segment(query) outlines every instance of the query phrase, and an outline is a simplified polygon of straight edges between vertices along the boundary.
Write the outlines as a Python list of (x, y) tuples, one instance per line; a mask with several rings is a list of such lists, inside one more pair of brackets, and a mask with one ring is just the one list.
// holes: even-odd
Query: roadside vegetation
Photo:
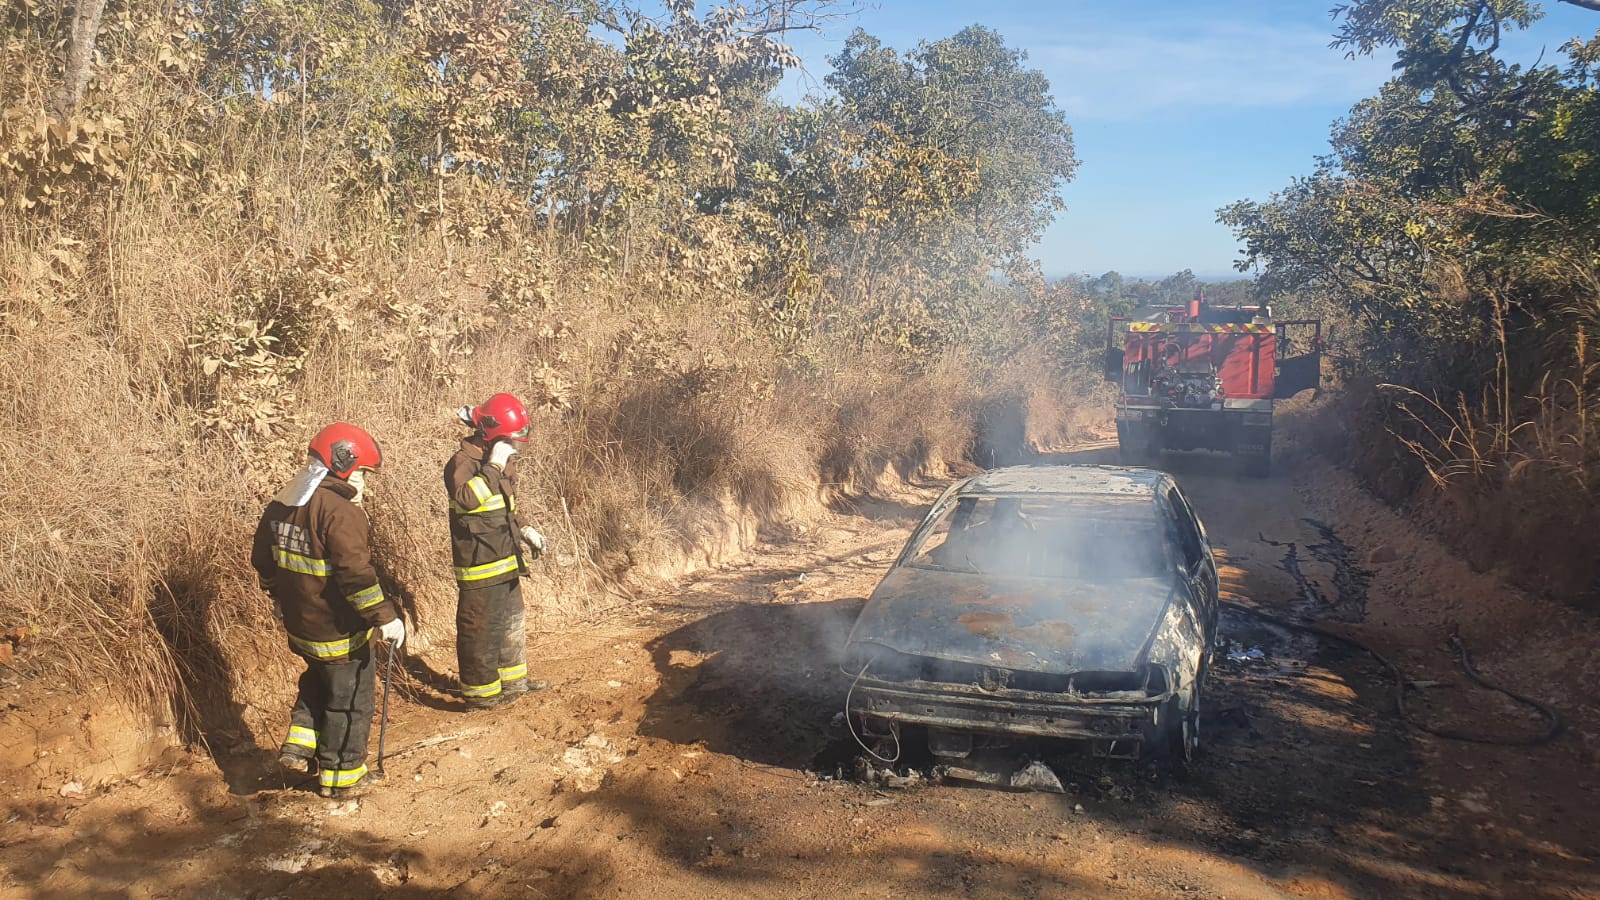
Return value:
[(1600, 609), (1600, 561), (1589, 538), (1600, 525), (1600, 430), (1595, 401), (1600, 330), (1600, 4), (1573, 2), (1596, 13), (1593, 39), (1575, 39), (1528, 65), (1508, 60), (1501, 41), (1542, 14), (1540, 4), (1514, 0), (1364, 0), (1337, 6), (1335, 47), (1353, 54), (1397, 52), (1396, 76), (1334, 127), (1330, 154), (1313, 171), (1264, 202), (1240, 201), (1218, 213), (1248, 245), (1247, 267), (1259, 268), (1261, 293), (1317, 310), (1337, 325), (1340, 374), (1350, 383), (1339, 419), (1356, 418), (1362, 427), (1332, 429), (1328, 440), (1335, 455), (1351, 461), (1391, 501), (1415, 501), (1483, 566), (1506, 565), (1526, 582), (1591, 609)]
[(4, 477), (0, 625), (32, 629), (23, 667), (64, 687), (102, 681), (175, 717), (191, 738), (203, 731), (206, 709), (232, 708), (254, 723), (264, 672), (290, 665), (269, 609), (247, 574), (244, 548), (263, 501), (301, 461), (306, 437), (326, 421), (350, 419), (377, 435), (387, 458), (370, 503), (386, 587), (408, 607), (420, 650), (451, 631), (453, 604), (439, 469), (458, 436), (452, 409), (510, 389), (539, 407), (534, 441), (521, 458), (522, 495), (552, 543), (533, 604), (548, 621), (627, 601), (630, 580), (682, 567), (803, 512), (828, 490), (849, 490), (1025, 440), (1055, 440), (1075, 425), (1099, 336), (1086, 327), (1087, 300), (1069, 284), (1048, 283), (1027, 256), (1076, 167), (1070, 130), (1042, 77), (997, 34), (978, 27), (901, 52), (858, 32), (841, 50), (824, 99), (792, 106), (773, 99), (780, 79), (797, 64), (782, 38), (843, 11), (822, 0), (700, 9), (672, 0), (654, 17), (620, 4), (454, 0), (197, 3), (8, 0), (0, 11), (0, 465)]

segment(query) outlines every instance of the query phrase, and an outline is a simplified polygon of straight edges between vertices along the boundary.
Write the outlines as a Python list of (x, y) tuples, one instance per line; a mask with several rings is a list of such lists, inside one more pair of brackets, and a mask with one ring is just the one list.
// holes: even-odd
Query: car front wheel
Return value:
[(1204, 670), (1197, 680), (1186, 705), (1174, 697), (1163, 711), (1160, 740), (1164, 754), (1170, 759), (1181, 760), (1186, 763), (1194, 761), (1201, 747), (1201, 707), (1204, 682)]
[(1186, 763), (1193, 762), (1200, 746), (1201, 693), (1198, 685), (1191, 697), (1189, 707), (1179, 719), (1177, 736), (1179, 743), (1175, 755)]

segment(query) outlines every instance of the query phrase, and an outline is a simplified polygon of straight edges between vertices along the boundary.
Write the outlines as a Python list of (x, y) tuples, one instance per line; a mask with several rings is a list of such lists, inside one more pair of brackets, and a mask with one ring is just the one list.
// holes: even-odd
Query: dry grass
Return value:
[[(233, 741), (274, 727), (295, 664), (247, 567), (247, 542), (264, 499), (299, 464), (305, 439), (323, 422), (344, 418), (372, 430), (385, 448), (385, 471), (373, 483), (374, 546), (387, 590), (406, 608), (417, 643), (441, 671), (450, 668), (454, 605), (440, 469), (461, 434), (452, 410), (500, 389), (558, 400), (536, 414), (536, 437), (519, 462), (522, 506), (551, 538), (552, 553), (536, 574), (532, 605), (547, 622), (615, 603), (632, 575), (708, 556), (702, 544), (747, 540), (758, 526), (812, 511), (825, 487), (861, 489), (969, 456), (990, 394), (1040, 399), (1016, 380), (980, 390), (970, 364), (954, 358), (917, 373), (886, 357), (841, 358), (824, 377), (790, 372), (764, 338), (711, 309), (662, 312), (615, 283), (597, 291), (588, 272), (551, 266), (547, 301), (515, 313), (485, 307), (498, 263), (493, 247), (475, 258), (459, 249), (449, 270), (423, 253), (357, 255), (332, 264), (243, 249), (156, 211), (117, 232), (116, 266), (63, 285), (38, 267), (11, 266), (0, 354), (0, 474), (10, 486), (0, 528), (12, 564), (0, 572), (0, 625), (29, 625), (41, 635), (31, 671), (66, 683), (109, 682), (145, 706), (165, 710), (190, 738)], [(208, 378), (191, 337), (219, 312), (273, 324), (296, 359)], [(290, 398), (273, 424), (237, 418), (238, 410), (273, 394)], [(213, 406), (236, 417), (208, 427), (204, 410)], [(27, 259), (27, 250), (0, 247), (0, 261)]]
[(1595, 375), (1585, 336), (1570, 343), (1566, 356), (1546, 359), (1549, 366), (1524, 395), (1507, 394), (1504, 384), (1488, 387), (1475, 401), (1461, 395), (1446, 399), (1397, 385), (1351, 384), (1312, 420), (1312, 442), (1331, 458), (1351, 466), (1382, 499), (1408, 508), (1425, 523), (1445, 535), (1480, 568), (1501, 570), (1522, 584), (1583, 608), (1600, 609), (1600, 564), (1589, 537), (1600, 524), (1600, 513), (1592, 500), (1600, 490), (1600, 440), (1590, 395)]
[[(770, 286), (750, 277), (754, 247), (722, 217), (674, 211), (675, 239), (629, 239), (624, 264), (612, 258), (604, 223), (546, 206), (541, 222), (522, 199), (474, 189), (465, 177), (435, 224), (414, 201), (418, 173), (367, 171), (369, 148), (354, 147), (341, 117), (364, 115), (375, 98), (353, 82), (306, 106), (199, 93), (181, 65), (155, 72), (145, 51), (171, 43), (166, 25), (142, 26), (135, 13), (102, 36), (91, 113), (115, 109), (100, 163), (60, 165), (55, 144), (23, 149), (0, 187), (0, 465), (8, 490), (0, 511), (0, 629), (27, 625), (38, 637), (22, 664), (29, 674), (63, 686), (102, 682), (180, 726), (188, 738), (241, 744), (277, 727), (296, 663), (247, 564), (249, 540), (264, 501), (302, 464), (306, 439), (325, 423), (340, 419), (366, 426), (385, 448), (385, 471), (372, 481), (373, 544), (386, 591), (405, 607), (414, 647), (442, 677), (452, 667), (454, 597), (440, 469), (461, 435), (453, 410), (503, 389), (536, 401), (535, 439), (517, 464), (520, 508), (548, 535), (551, 553), (536, 569), (530, 594), (535, 622), (591, 615), (625, 598), (633, 579), (715, 561), (770, 525), (813, 512), (827, 490), (859, 490), (969, 456), (978, 446), (1026, 443), (1029, 422), (1057, 409), (1035, 378), (962, 359), (858, 350), (874, 331), (840, 318), (777, 339)], [(42, 102), (54, 78), (48, 36), (40, 31), (5, 61), (7, 83)], [(1008, 427), (984, 430), (985, 410), (1005, 406)], [(996, 347), (1021, 325), (984, 322)], [(40, 185), (60, 187), (50, 203), (20, 202)]]

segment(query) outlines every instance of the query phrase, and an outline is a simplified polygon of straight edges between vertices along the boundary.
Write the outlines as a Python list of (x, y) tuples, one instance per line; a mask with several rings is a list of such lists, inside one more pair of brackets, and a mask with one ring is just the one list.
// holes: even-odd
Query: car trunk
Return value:
[(870, 660), (872, 644), (904, 654), (1025, 672), (1061, 674), (1090, 671), (1134, 671), (1142, 665), (1152, 635), (1173, 597), (1172, 579), (1142, 578), (1102, 584), (1062, 579), (1015, 577), (930, 570), (907, 566), (893, 570), (879, 586), (863, 610), (849, 638), (851, 657)]

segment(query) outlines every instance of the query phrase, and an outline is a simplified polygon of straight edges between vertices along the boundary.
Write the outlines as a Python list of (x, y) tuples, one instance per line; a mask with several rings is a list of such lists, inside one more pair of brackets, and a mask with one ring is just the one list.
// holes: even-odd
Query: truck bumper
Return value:
[(1117, 418), (1119, 442), (1125, 450), (1148, 452), (1154, 450), (1207, 450), (1245, 455), (1260, 455), (1270, 452), (1272, 421), (1271, 411), (1143, 408), (1135, 407), (1118, 407)]

